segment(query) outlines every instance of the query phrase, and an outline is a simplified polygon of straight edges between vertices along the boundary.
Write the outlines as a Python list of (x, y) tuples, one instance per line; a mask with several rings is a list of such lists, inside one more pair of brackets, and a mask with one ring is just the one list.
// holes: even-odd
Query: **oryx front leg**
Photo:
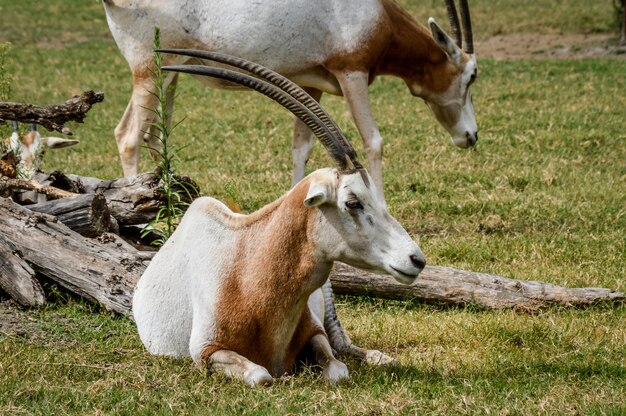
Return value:
[[(304, 178), (306, 166), (311, 151), (313, 147), (313, 141), (312, 132), (308, 126), (298, 118), (294, 117), (294, 130), (292, 152), (294, 168), (292, 179), (292, 187)], [(309, 88), (304, 89), (314, 99), (319, 102), (322, 94), (320, 90)]]
[(272, 384), (273, 379), (269, 372), (263, 367), (252, 362), (234, 351), (226, 350), (218, 350), (208, 358), (207, 363), (211, 369), (223, 372), (226, 376), (244, 381), (252, 387), (254, 387)]
[(315, 361), (323, 367), (323, 376), (326, 381), (332, 384), (334, 384), (349, 377), (349, 373), (346, 365), (334, 357), (327, 336), (322, 334), (317, 334), (310, 339), (309, 343), (314, 355)]
[(346, 73), (340, 72), (335, 75), (341, 87), (344, 96), (348, 104), (349, 108), (358, 130), (363, 140), (369, 164), (369, 171), (376, 186), (378, 194), (384, 202), (382, 173), (382, 166), (383, 144), (381, 135), (375, 121), (368, 96), (369, 72), (350, 72)]
[(150, 92), (154, 92), (154, 81), (151, 71), (145, 70), (133, 72), (133, 90), (132, 95), (124, 114), (120, 122), (115, 129), (115, 134), (124, 175), (128, 177), (138, 174), (139, 163), (140, 147), (143, 137), (148, 133), (155, 118), (154, 110), (158, 103), (158, 99)]

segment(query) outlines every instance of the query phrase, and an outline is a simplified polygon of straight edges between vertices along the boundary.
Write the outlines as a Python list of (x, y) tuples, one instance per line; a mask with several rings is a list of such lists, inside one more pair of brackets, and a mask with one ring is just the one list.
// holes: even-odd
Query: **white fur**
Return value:
[[(220, 207), (228, 213), (229, 209), (219, 201), (207, 197), (198, 199), (192, 203), (175, 232), (154, 258), (139, 281), (133, 297), (133, 312), (141, 338), (148, 351), (154, 354), (178, 357), (191, 355), (197, 362), (203, 345), (212, 341), (211, 336), (214, 331), (215, 304), (224, 273), (224, 266), (228, 265), (235, 253), (235, 234), (219, 219), (206, 214), (206, 206)], [(193, 328), (204, 337), (194, 340), (190, 339)]]
[(160, 27), (163, 45), (195, 45), (202, 48), (242, 57), (270, 68), (289, 77), (296, 75), (305, 81), (301, 86), (312, 86), (327, 92), (326, 74), (316, 71), (330, 55), (357, 51), (368, 36), (383, 13), (379, 0), (361, 0), (357, 8), (352, 2), (332, 0), (283, 0), (261, 1), (237, 0), (185, 0), (177, 2), (161, 0), (110, 0), (104, 2), (109, 27), (122, 53), (132, 67), (150, 60), (152, 53), (152, 38), (155, 25)]
[[(179, 357), (190, 355), (199, 364), (203, 348), (215, 342), (216, 317), (221, 314), (217, 307), (219, 299), (228, 299), (228, 294), (220, 290), (226, 277), (240, 279), (239, 289), (255, 299), (271, 299), (284, 294), (260, 292), (267, 284), (268, 276), (258, 276), (257, 272), (246, 274), (246, 256), (256, 256), (259, 251), (239, 240), (244, 235), (254, 240), (268, 231), (260, 228), (254, 235), (237, 233), (239, 225), (246, 220), (245, 216), (234, 215), (223, 203), (205, 196), (193, 202), (176, 230), (156, 255), (138, 282), (133, 299), (133, 312), (141, 340), (151, 353)], [(386, 210), (366, 172), (341, 175), (334, 169), (321, 169), (307, 177), (309, 188), (305, 199), (297, 202), (307, 205), (306, 212), (314, 221), (307, 220), (302, 224), (316, 224), (313, 229), (307, 229), (306, 238), (314, 241), (315, 251), (309, 254), (314, 262), (311, 275), (307, 276), (303, 287), (293, 293), (302, 293), (313, 315), (314, 322), (323, 327), (324, 302), (319, 289), (326, 280), (333, 261), (339, 261), (370, 270), (391, 274), (402, 283), (411, 283), (422, 269), (411, 262), (411, 255), (424, 261), (420, 249), (407, 233)], [(267, 376), (262, 370), (232, 351), (224, 350), (210, 361), (214, 368), (222, 370), (228, 375), (245, 380), (250, 385), (267, 384)], [(315, 335), (311, 342), (323, 357), (325, 379), (332, 383), (347, 377), (347, 368), (335, 359), (325, 337)], [(287, 313), (280, 328), (275, 328), (274, 342), (279, 353), (287, 348), (300, 316)], [(280, 372), (281, 355), (270, 358), (277, 363), (269, 372)], [(347, 204), (356, 199), (363, 205), (361, 209), (350, 209)], [(233, 277), (230, 269), (236, 263), (241, 274)], [(260, 255), (270, 258), (280, 255), (262, 251)], [(267, 227), (286, 226), (268, 220)], [(283, 202), (299, 194), (292, 192), (283, 198)]]
[[(350, 62), (345, 69), (341, 60), (358, 55), (367, 56), (370, 52), (384, 54), (385, 48), (371, 52), (382, 23), (389, 24), (399, 30), (400, 22), (390, 22), (381, 0), (361, 0), (357, 2), (346, 0), (183, 0), (178, 2), (162, 0), (104, 0), (107, 18), (113, 37), (134, 73), (144, 73), (152, 58), (152, 40), (154, 27), (161, 28), (161, 43), (162, 47), (191, 48), (215, 51), (241, 57), (268, 67), (288, 77), (301, 86), (316, 91), (345, 96), (355, 123), (363, 139), (372, 176), (382, 197), (382, 137), (376, 124), (368, 96), (369, 76), (375, 72), (371, 66), (382, 60), (384, 56), (376, 56), (366, 62)], [(135, 79), (134, 91), (126, 111), (115, 131), (124, 174), (129, 177), (137, 173), (141, 140), (148, 141), (148, 148), (159, 148), (154, 137), (143, 133), (150, 129), (152, 114), (148, 109), (156, 105), (151, 96), (144, 91), (152, 86), (149, 80)], [(459, 105), (444, 107), (434, 102), (434, 114), (451, 134), (455, 143), (463, 148), (471, 145), (467, 135), (477, 137), (473, 109), (466, 110)], [(310, 130), (296, 123), (293, 149), (294, 167), (293, 184), (303, 178), (312, 140)], [(205, 77), (196, 77), (214, 87), (233, 88), (232, 84)], [(408, 85), (411, 91), (429, 101), (441, 98), (427, 96), (419, 85)], [(167, 55), (165, 64), (184, 64), (188, 58)], [(449, 90), (457, 100), (460, 83), (453, 83)], [(461, 59), (459, 51), (453, 60)], [(442, 112), (454, 114), (443, 117)]]

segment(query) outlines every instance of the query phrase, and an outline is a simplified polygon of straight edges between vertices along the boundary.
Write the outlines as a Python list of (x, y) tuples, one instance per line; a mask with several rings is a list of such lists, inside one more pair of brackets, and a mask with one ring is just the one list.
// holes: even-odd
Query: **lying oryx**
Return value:
[[(152, 61), (152, 39), (155, 26), (161, 28), (161, 45), (172, 48), (193, 48), (239, 56), (264, 65), (284, 75), (306, 89), (318, 101), (324, 92), (344, 96), (363, 141), (374, 183), (382, 196), (382, 138), (374, 118), (368, 95), (368, 87), (378, 75), (391, 75), (404, 80), (411, 94), (424, 100), (458, 147), (472, 147), (479, 137), (471, 96), (471, 85), (477, 77), (477, 65), (473, 47), (471, 22), (467, 0), (460, 0), (463, 33), (460, 26), (453, 0), (446, 0), (454, 41), (431, 19), (427, 30), (393, 0), (272, 0), (257, 1), (243, 0), (103, 0), (109, 27), (118, 47), (129, 64), (133, 74), (133, 92), (124, 115), (114, 130), (124, 174), (130, 176), (137, 174), (140, 147), (143, 138), (151, 149), (159, 148), (154, 132), (149, 132), (157, 100), (149, 93), (153, 87), (153, 74), (148, 68)], [(294, 162), (293, 185), (304, 177), (306, 163), (313, 144), (310, 129), (296, 117), (292, 148)], [(172, 74), (165, 82), (170, 89), (167, 106), (173, 106), (177, 74)], [(168, 57), (166, 64), (187, 63), (190, 59), (183, 57)], [(234, 87), (217, 80), (208, 80), (209, 84), (216, 87)]]
[(235, 214), (219, 201), (208, 197), (201, 198), (192, 203), (175, 232), (155, 256), (138, 283), (133, 300), (133, 312), (141, 339), (151, 353), (178, 357), (190, 355), (197, 365), (206, 364), (230, 377), (242, 379), (252, 386), (271, 383), (273, 378), (293, 371), (297, 360), (305, 354), (322, 366), (324, 379), (333, 382), (349, 377), (347, 367), (334, 357), (323, 324), (325, 307), (320, 289), (327, 280), (333, 261), (341, 261), (356, 267), (390, 274), (403, 283), (411, 284), (425, 266), (425, 260), (418, 246), (394, 218), (390, 216), (369, 175), (359, 162), (349, 142), (316, 102), (290, 81), (257, 65), (230, 57), (216, 56), (217, 60), (231, 63), (261, 78), (233, 71), (203, 66), (177, 66), (164, 69), (210, 76), (236, 83), (259, 91), (285, 106), (310, 127), (328, 150), (338, 168), (314, 171), (280, 199), (250, 215)]

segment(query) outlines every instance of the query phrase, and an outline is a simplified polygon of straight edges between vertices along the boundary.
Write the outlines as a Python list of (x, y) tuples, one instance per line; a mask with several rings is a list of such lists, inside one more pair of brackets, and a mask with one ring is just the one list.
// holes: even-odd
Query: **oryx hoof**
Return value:
[(323, 372), (323, 376), (326, 381), (331, 384), (335, 384), (341, 381), (349, 378), (349, 372), (347, 366), (342, 362), (337, 360), (333, 360), (324, 368)]
[(400, 365), (397, 361), (391, 357), (377, 350), (367, 350), (365, 357), (366, 362), (371, 365)]
[(273, 384), (273, 378), (265, 368), (261, 366), (256, 366), (250, 370), (249, 370), (244, 373), (244, 381), (253, 388), (259, 386), (265, 386)]

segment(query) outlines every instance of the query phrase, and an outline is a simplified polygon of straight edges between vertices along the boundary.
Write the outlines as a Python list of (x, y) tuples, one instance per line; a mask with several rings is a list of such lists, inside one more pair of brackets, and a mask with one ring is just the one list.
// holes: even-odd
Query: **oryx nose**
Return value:
[(411, 255), (410, 258), (411, 261), (414, 266), (421, 271), (425, 268), (426, 264), (426, 263), (425, 259), (421, 256), (415, 255)]
[(478, 133), (477, 131), (474, 133), (473, 134), (468, 131), (466, 131), (466, 139), (469, 147), (470, 146), (474, 146), (478, 140)]

